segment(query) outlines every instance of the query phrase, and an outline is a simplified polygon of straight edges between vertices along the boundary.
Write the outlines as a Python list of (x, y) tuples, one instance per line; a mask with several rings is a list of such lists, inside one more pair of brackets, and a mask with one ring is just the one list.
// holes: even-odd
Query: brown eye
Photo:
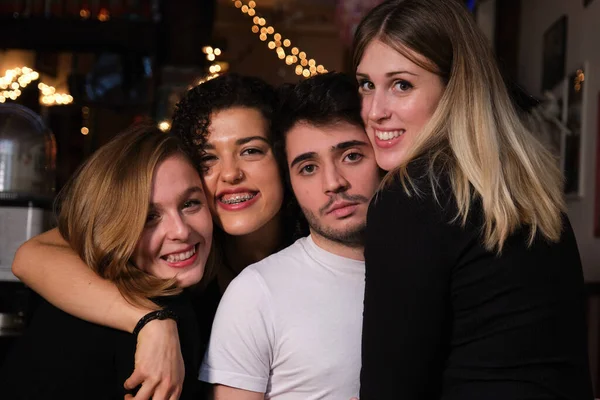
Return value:
[(306, 165), (300, 169), (300, 174), (305, 175), (310, 175), (314, 173), (316, 168), (316, 166), (311, 164), (307, 164), (309, 165)]
[(244, 150), (242, 153), (242, 155), (261, 155), (265, 153), (261, 150), (257, 148), (251, 148)]
[(355, 162), (360, 161), (363, 157), (363, 155), (359, 153), (355, 152), (354, 152), (347, 154), (344, 158), (344, 160), (351, 162)]
[(395, 81), (394, 87), (398, 90), (403, 92), (406, 91), (410, 90), (413, 86), (407, 81), (401, 80), (396, 82)]
[(362, 91), (374, 90), (374, 85), (371, 81), (365, 80), (359, 80), (358, 82), (359, 88)]

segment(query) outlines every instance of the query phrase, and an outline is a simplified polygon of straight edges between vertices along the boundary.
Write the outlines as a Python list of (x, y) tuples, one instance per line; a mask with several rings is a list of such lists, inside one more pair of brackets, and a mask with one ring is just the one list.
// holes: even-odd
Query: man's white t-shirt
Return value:
[(264, 393), (266, 399), (305, 400), (317, 399), (346, 400), (359, 395), (359, 378), (361, 363), (361, 338), (365, 266), (364, 262), (337, 256), (318, 247), (310, 236), (299, 240), (289, 247), (247, 268), (230, 284), (221, 301), (214, 321), (209, 346), (200, 370), (199, 380)]

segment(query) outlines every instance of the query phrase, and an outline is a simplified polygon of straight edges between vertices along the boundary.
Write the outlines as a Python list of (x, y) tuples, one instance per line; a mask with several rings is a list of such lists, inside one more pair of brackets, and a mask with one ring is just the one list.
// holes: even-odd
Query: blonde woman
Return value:
[(575, 238), (566, 215), (562, 191), (562, 177), (555, 160), (523, 126), (514, 109), (490, 47), (465, 8), (457, 0), (390, 0), (375, 8), (359, 25), (355, 38), (354, 61), (363, 104), (363, 117), (378, 165), (388, 172), (382, 187), (370, 206), (366, 238), (366, 285), (362, 351), (361, 400), (384, 399), (592, 399), (587, 353), (583, 275)]
[[(182, 289), (196, 285), (204, 275), (211, 275), (211, 264), (207, 262), (212, 243), (212, 221), (200, 177), (187, 151), (177, 138), (166, 135), (155, 128), (139, 127), (123, 133), (101, 148), (86, 162), (62, 192), (58, 224), (61, 234), (80, 258), (99, 276), (112, 283), (131, 304), (141, 308), (154, 309), (138, 322), (133, 334), (105, 327), (76, 318), (43, 301), (33, 317), (30, 327), (6, 361), (0, 376), (3, 397), (13, 399), (123, 399), (126, 393), (136, 394), (137, 390), (125, 391), (124, 381), (133, 373), (137, 334), (149, 321), (168, 318), (176, 320), (186, 374), (182, 392), (169, 393), (167, 398), (201, 398), (196, 377), (202, 355), (197, 323), (190, 299)], [(144, 398), (153, 386), (141, 386), (137, 395)]]

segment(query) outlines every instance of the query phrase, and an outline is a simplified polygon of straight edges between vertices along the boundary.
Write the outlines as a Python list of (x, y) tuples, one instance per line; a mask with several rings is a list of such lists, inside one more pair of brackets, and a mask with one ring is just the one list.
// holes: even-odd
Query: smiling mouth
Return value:
[(197, 249), (197, 245), (194, 245), (190, 250), (183, 252), (179, 253), (175, 253), (163, 256), (161, 256), (162, 259), (170, 263), (173, 263), (185, 261), (193, 257), (196, 253)]
[(378, 139), (383, 141), (387, 140), (391, 140), (398, 137), (403, 135), (406, 131), (403, 129), (399, 129), (401, 130), (385, 131), (375, 130), (375, 134)]
[(244, 193), (240, 194), (229, 194), (220, 196), (218, 200), (222, 203), (230, 205), (243, 203), (248, 201), (256, 197), (257, 193)]

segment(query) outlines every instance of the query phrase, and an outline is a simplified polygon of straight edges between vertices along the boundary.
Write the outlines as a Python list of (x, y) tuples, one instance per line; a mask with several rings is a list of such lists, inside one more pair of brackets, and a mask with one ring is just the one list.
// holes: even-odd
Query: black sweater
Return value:
[(591, 400), (592, 394), (587, 352), (583, 274), (574, 234), (565, 215), (563, 235), (559, 243), (551, 244), (539, 236), (528, 249), (528, 231), (525, 227), (509, 237), (500, 256), (486, 250), (482, 244), (482, 207), (474, 202), (465, 228), (458, 222), (451, 222), (458, 212), (448, 179), (442, 178), (436, 202), (422, 168), (414, 163), (409, 170), (422, 194), (407, 197), (400, 183), (396, 182), (378, 194), (369, 208), (365, 251), (366, 265), (366, 281), (362, 355), (361, 400), (416, 399), (499, 400), (550, 399)]
[[(13, 400), (62, 399), (122, 400), (125, 396), (124, 381), (133, 373), (136, 338), (131, 334), (84, 321), (68, 314), (42, 300), (32, 319), (31, 323), (23, 337), (17, 342), (0, 370), (0, 398)], [(159, 298), (157, 302), (172, 309), (179, 316), (178, 327), (181, 347), (186, 373), (181, 399), (196, 399), (201, 398), (199, 383), (197, 376), (201, 359), (200, 340), (196, 319), (187, 294), (176, 296)]]

